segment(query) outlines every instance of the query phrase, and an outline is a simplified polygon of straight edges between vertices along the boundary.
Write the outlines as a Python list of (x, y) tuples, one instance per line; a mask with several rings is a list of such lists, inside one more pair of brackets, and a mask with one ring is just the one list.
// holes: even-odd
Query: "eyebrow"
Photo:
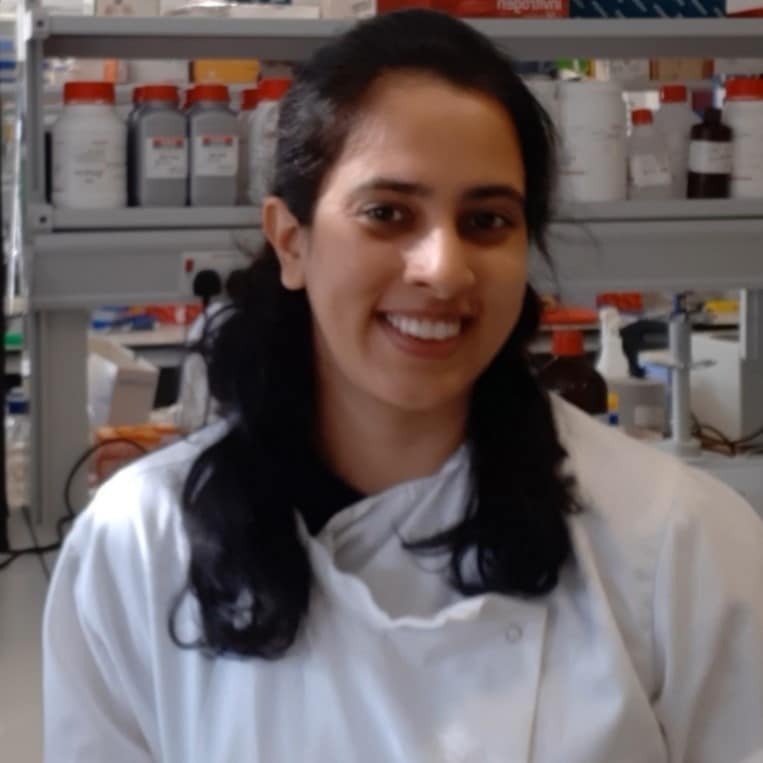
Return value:
[[(355, 189), (354, 193), (360, 193), (372, 191), (386, 191), (427, 198), (435, 194), (432, 187), (417, 183), (408, 182), (392, 178), (378, 177), (360, 185)], [(470, 188), (463, 193), (462, 199), (468, 201), (490, 199), (501, 197), (517, 202), (521, 205), (525, 205), (525, 196), (512, 185), (504, 184), (489, 184)]]

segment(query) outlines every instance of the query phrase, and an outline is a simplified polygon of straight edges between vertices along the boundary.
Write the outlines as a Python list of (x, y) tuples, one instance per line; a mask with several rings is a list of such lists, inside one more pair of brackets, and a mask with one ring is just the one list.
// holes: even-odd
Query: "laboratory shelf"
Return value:
[[(280, 20), (245, 18), (201, 18), (185, 17), (127, 18), (56, 16), (39, 13), (30, 17), (27, 34), (43, 39), (43, 55), (62, 57), (180, 58), (215, 57), (224, 52), (227, 57), (257, 57), (270, 60), (302, 60), (329, 39), (344, 31), (354, 22), (350, 20)], [(535, 59), (576, 56), (597, 57), (754, 57), (763, 54), (763, 19), (585, 19), (531, 20), (474, 19), (468, 22), (503, 46), (516, 58)]]
[(43, 228), (49, 225), (53, 231), (114, 231), (183, 229), (248, 228), (259, 227), (261, 218), (260, 209), (250, 206), (234, 207), (133, 208), (106, 210), (67, 210), (44, 207), (37, 211), (38, 225)]
[(572, 221), (584, 222), (595, 221), (632, 221), (673, 220), (690, 222), (710, 219), (716, 220), (753, 219), (763, 217), (763, 202), (759, 199), (667, 199), (663, 200), (632, 200), (612, 202), (580, 203), (561, 204), (555, 215), (556, 220), (565, 222)]
[[(576, 205), (563, 208), (551, 227), (549, 240), (556, 272), (553, 276), (537, 254), (533, 256), (533, 278), (540, 288), (567, 291), (649, 290), (763, 288), (763, 217), (759, 213), (759, 202), (713, 201), (628, 202), (594, 205)], [(63, 309), (114, 303), (173, 301), (189, 297), (183, 290), (182, 258), (198, 253), (240, 251), (256, 253), (262, 241), (258, 209), (244, 208), (131, 209), (93, 212), (53, 211), (54, 225), (65, 227), (35, 235), (33, 305), (36, 309)]]

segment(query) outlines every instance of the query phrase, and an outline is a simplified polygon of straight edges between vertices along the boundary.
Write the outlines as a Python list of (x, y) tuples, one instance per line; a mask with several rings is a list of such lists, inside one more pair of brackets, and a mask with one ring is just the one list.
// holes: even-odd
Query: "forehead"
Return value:
[(367, 177), (381, 174), (413, 182), (422, 182), (440, 189), (456, 191), (468, 186), (490, 184), (510, 184), (523, 193), (525, 171), (518, 138), (512, 118), (498, 101), (481, 92), (464, 89), (431, 75), (413, 72), (399, 72), (382, 76), (372, 85), (360, 106), (342, 152), (327, 179), (327, 185), (360, 182)]

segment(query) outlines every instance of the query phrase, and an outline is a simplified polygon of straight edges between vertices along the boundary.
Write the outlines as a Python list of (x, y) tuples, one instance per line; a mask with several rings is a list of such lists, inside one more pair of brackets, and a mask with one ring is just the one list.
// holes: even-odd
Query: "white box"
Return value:
[(135, 59), (127, 62), (128, 81), (134, 83), (145, 83), (184, 84), (189, 83), (189, 64), (187, 60), (181, 60), (169, 59), (165, 60), (147, 59)]
[(763, 361), (742, 359), (738, 332), (717, 332), (703, 333), (693, 332), (692, 337), (692, 361), (712, 360), (716, 364), (710, 368), (693, 370), (691, 374), (691, 407), (700, 422), (718, 429), (729, 439), (734, 440), (744, 437), (763, 426), (763, 397), (760, 393), (763, 388)]
[(321, 16), (324, 18), (336, 19), (347, 18), (366, 18), (376, 15), (376, 4), (375, 0), (321, 0), (320, 5)]
[(88, 340), (88, 403), (92, 427), (146, 424), (152, 411), (159, 375), (159, 369), (108, 337), (92, 336)]

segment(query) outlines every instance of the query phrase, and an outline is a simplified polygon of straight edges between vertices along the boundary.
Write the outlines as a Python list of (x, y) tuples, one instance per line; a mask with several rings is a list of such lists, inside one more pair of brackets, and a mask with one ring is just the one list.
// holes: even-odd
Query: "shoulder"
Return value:
[(153, 572), (157, 564), (161, 564), (173, 579), (185, 570), (187, 555), (181, 515), (181, 497), (185, 481), (194, 462), (205, 449), (224, 436), (229, 426), (224, 422), (218, 422), (171, 445), (136, 461), (118, 472), (99, 488), (88, 507), (78, 516), (66, 542), (63, 554), (80, 560), (81, 573), (102, 571), (107, 568), (136, 572)]
[(569, 456), (569, 465), (576, 480), (579, 497), (584, 510), (580, 516), (606, 524), (614, 531), (619, 530), (634, 541), (644, 534), (655, 534), (661, 537), (668, 525), (685, 523), (705, 525), (715, 531), (723, 524), (733, 527), (753, 528), (753, 533), (763, 526), (743, 498), (729, 487), (709, 475), (654, 447), (627, 436), (615, 429), (604, 426), (572, 406), (554, 398), (553, 407), (560, 438)]
[[(758, 590), (763, 578), (763, 523), (741, 496), (712, 477), (659, 450), (602, 425), (575, 408), (555, 399), (553, 406), (560, 438), (568, 453), (570, 469), (576, 481), (576, 491), (581, 511), (570, 519), (576, 568), (603, 596), (646, 686), (655, 687), (654, 658), (655, 617), (667, 605), (687, 613), (713, 610), (719, 613), (735, 606), (756, 610), (759, 622), (763, 617)], [(711, 604), (710, 591), (717, 595)]]

